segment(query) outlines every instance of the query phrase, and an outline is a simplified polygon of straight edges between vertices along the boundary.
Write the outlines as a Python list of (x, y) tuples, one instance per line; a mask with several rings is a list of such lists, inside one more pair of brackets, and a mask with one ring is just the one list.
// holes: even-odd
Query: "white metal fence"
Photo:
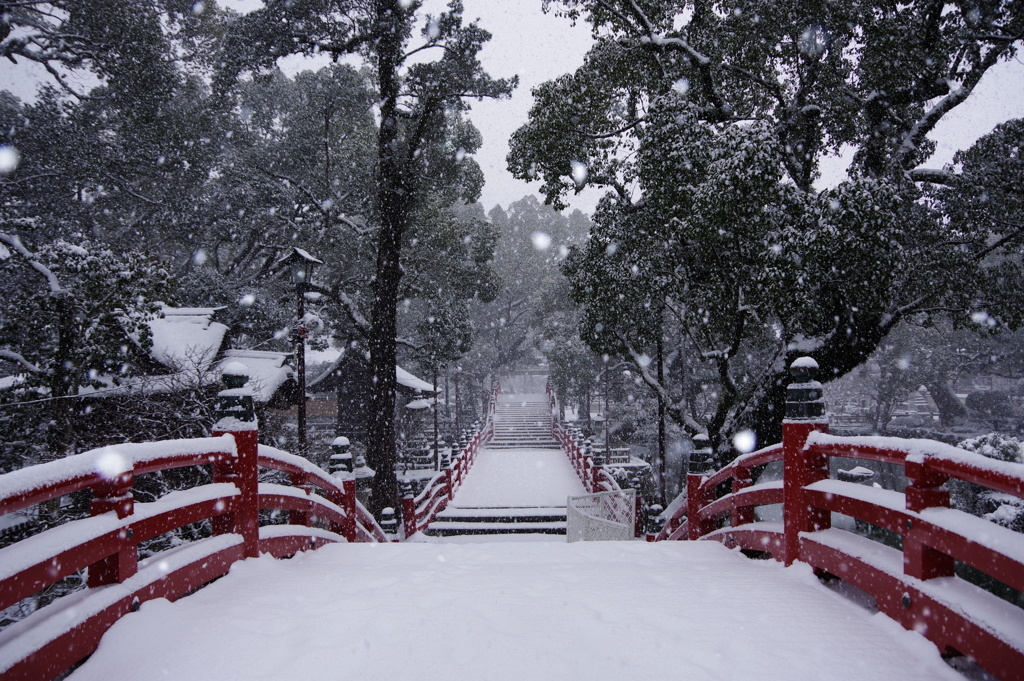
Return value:
[(632, 540), (634, 534), (635, 512), (635, 490), (630, 488), (581, 496), (569, 496), (567, 502), (567, 542), (587, 541)]

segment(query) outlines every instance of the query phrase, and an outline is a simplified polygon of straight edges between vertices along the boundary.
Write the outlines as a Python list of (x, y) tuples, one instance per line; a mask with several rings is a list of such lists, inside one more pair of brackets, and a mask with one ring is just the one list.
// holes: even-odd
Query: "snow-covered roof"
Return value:
[(163, 317), (149, 322), (153, 344), (150, 355), (159, 363), (180, 372), (192, 375), (204, 374), (210, 367), (219, 351), (228, 328), (226, 325), (212, 321), (213, 315), (222, 308), (174, 308), (162, 306)]
[(398, 384), (420, 392), (436, 392), (435, 387), (429, 383), (420, 379), (402, 368), (396, 365), (396, 377)]
[(411, 401), (405, 405), (405, 409), (416, 410), (428, 409), (431, 405), (431, 400), (423, 399), (422, 398)]
[(230, 364), (237, 362), (245, 365), (249, 372), (249, 385), (252, 389), (254, 399), (258, 402), (268, 402), (282, 385), (286, 381), (294, 376), (293, 368), (287, 364), (287, 360), (291, 357), (291, 353), (268, 351), (244, 350), (229, 349), (224, 351), (222, 358), (215, 368), (219, 373)]

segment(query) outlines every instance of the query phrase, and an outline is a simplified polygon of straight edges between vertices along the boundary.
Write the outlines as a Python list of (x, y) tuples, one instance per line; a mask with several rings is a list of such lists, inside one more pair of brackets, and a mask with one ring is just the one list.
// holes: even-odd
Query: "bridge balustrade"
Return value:
[(485, 425), (475, 433), (465, 447), (456, 455), (452, 457), (451, 465), (433, 476), (430, 481), (419, 495), (415, 496), (410, 492), (405, 494), (402, 501), (403, 527), (404, 538), (409, 538), (418, 532), (425, 530), (436, 517), (453, 499), (475, 461), (480, 449), (493, 438), (497, 397), (501, 392), (500, 382), (496, 382), (487, 404)]
[[(621, 487), (612, 475), (601, 465), (597, 464), (589, 446), (571, 433), (559, 421), (560, 411), (556, 395), (548, 380), (545, 387), (552, 418), (552, 435), (558, 441), (588, 493), (594, 494), (606, 492), (622, 491)], [(643, 499), (638, 490), (635, 496), (635, 518), (634, 537), (640, 537), (644, 530), (643, 507)]]
[[(70, 521), (0, 549), (0, 611), (7, 608), (86, 568), (89, 587), (56, 600), (0, 632), (0, 679), (52, 679), (94, 651), (103, 633), (119, 618), (153, 598), (176, 599), (227, 573), (233, 562), (265, 553), (279, 558), (338, 541), (388, 541), (378, 525), (356, 499), (354, 479), (337, 480), (301, 457), (258, 444), (256, 429), (213, 433), (215, 437), (110, 446), (0, 476), (0, 516), (87, 489), (93, 491), (89, 517)], [(168, 493), (152, 503), (136, 503), (131, 492), (136, 476), (184, 467), (212, 465), (213, 483)], [(139, 544), (182, 527), (209, 519), (213, 535), (138, 560)], [(260, 510), (288, 510), (289, 524), (259, 527)], [(291, 485), (258, 482), (259, 468), (281, 471), (289, 477)]]
[[(783, 442), (739, 457), (717, 472), (688, 474), (686, 504), (679, 504), (656, 539), (661, 540), (714, 540), (751, 554), (768, 555), (789, 565), (798, 561), (811, 565), (819, 575), (840, 578), (874, 597), (879, 610), (907, 628), (925, 635), (946, 655), (964, 654), (1001, 679), (1022, 678), (1024, 667), (1024, 610), (955, 575), (955, 563), (961, 562), (1020, 592), (1024, 592), (1024, 535), (951, 507), (947, 481), (960, 480), (1024, 499), (1024, 465), (999, 461), (935, 441), (880, 437), (841, 437), (828, 434), (825, 419), (791, 419), (783, 423)], [(844, 457), (903, 466), (908, 484), (904, 493), (829, 478), (829, 458)], [(832, 525), (832, 512), (847, 516), (899, 535), (898, 548)], [(783, 480), (754, 483), (752, 472), (775, 461), (782, 461)], [(783, 522), (757, 521), (757, 507), (782, 504)]]

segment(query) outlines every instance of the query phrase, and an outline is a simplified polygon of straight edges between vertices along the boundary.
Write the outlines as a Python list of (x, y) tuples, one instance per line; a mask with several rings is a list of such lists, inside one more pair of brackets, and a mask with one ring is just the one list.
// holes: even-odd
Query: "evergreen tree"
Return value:
[[(543, 180), (546, 199), (558, 205), (565, 194), (591, 184), (611, 188), (595, 216), (594, 238), (566, 263), (576, 300), (584, 306), (583, 336), (594, 349), (630, 358), (670, 415), (691, 434), (709, 432), (723, 462), (731, 457), (731, 435), (742, 427), (755, 427), (762, 445), (779, 440), (788, 363), (804, 353), (816, 357), (826, 381), (861, 364), (902, 318), (938, 310), (987, 314), (1010, 326), (1019, 322), (1018, 309), (999, 304), (989, 285), (999, 277), (1015, 291), (1018, 270), (992, 260), (992, 245), (1004, 250), (1018, 237), (1017, 229), (948, 221), (946, 208), (925, 196), (931, 182), (955, 184), (952, 171), (921, 168), (935, 145), (927, 137), (938, 121), (965, 101), (990, 67), (1014, 56), (1024, 19), (1016, 2), (950, 7), (937, 2), (897, 7), (853, 0), (822, 5), (796, 2), (715, 3), (627, 0), (567, 0), (554, 4), (566, 15), (591, 22), (597, 41), (580, 70), (538, 87), (530, 121), (514, 135), (508, 166), (518, 177)], [(681, 388), (660, 382), (650, 362), (668, 328), (674, 343), (687, 343), (690, 374), (701, 378), (713, 407), (703, 416), (690, 409)], [(814, 184), (824, 157), (852, 146), (855, 158), (844, 183), (821, 191)]]

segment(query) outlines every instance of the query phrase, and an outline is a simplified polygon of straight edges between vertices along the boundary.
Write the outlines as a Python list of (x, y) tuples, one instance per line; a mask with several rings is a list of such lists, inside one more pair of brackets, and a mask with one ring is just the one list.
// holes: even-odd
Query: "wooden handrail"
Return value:
[[(226, 573), (234, 561), (265, 552), (278, 557), (338, 541), (388, 541), (382, 530), (355, 498), (354, 479), (336, 479), (300, 457), (273, 448), (256, 445), (256, 430), (218, 434), (214, 437), (106, 447), (0, 476), (0, 515), (84, 489), (93, 490), (92, 516), (60, 525), (0, 549), (0, 609), (6, 608), (86, 567), (89, 571), (89, 590), (77, 598), (73, 617), (68, 617), (59, 600), (7, 628), (0, 643), (0, 678), (51, 679), (92, 652), (104, 630), (143, 601), (159, 597), (173, 600)], [(153, 503), (135, 503), (131, 490), (137, 475), (182, 467), (213, 464), (215, 482), (167, 494)], [(139, 562), (138, 544), (186, 525), (210, 519), (214, 535)], [(259, 509), (289, 510), (291, 525), (258, 527)], [(257, 483), (258, 465), (288, 473), (293, 486)], [(31, 644), (24, 643), (27, 633), (32, 631)], [(325, 522), (326, 530), (313, 526)]]
[[(989, 459), (975, 453), (933, 441), (875, 437), (841, 437), (828, 434), (826, 422), (793, 419), (785, 421), (783, 442), (741, 457), (712, 475), (688, 475), (687, 504), (679, 504), (657, 539), (712, 539), (743, 550), (769, 554), (788, 563), (809, 562), (816, 570), (838, 576), (873, 596), (882, 612), (933, 641), (943, 652), (968, 654), (998, 678), (1016, 678), (1024, 664), (1024, 611), (955, 576), (954, 561), (961, 561), (1019, 591), (1024, 591), (1024, 535), (951, 507), (946, 482), (955, 478), (1024, 499), (1024, 465)], [(909, 484), (903, 493), (828, 478), (830, 457), (847, 457), (903, 466)], [(846, 515), (902, 536), (902, 550), (831, 526), (831, 513)], [(749, 478), (752, 468), (782, 459), (783, 481), (756, 484)], [(755, 507), (782, 503), (784, 523), (755, 521)], [(722, 495), (721, 486), (731, 481), (733, 490)]]

